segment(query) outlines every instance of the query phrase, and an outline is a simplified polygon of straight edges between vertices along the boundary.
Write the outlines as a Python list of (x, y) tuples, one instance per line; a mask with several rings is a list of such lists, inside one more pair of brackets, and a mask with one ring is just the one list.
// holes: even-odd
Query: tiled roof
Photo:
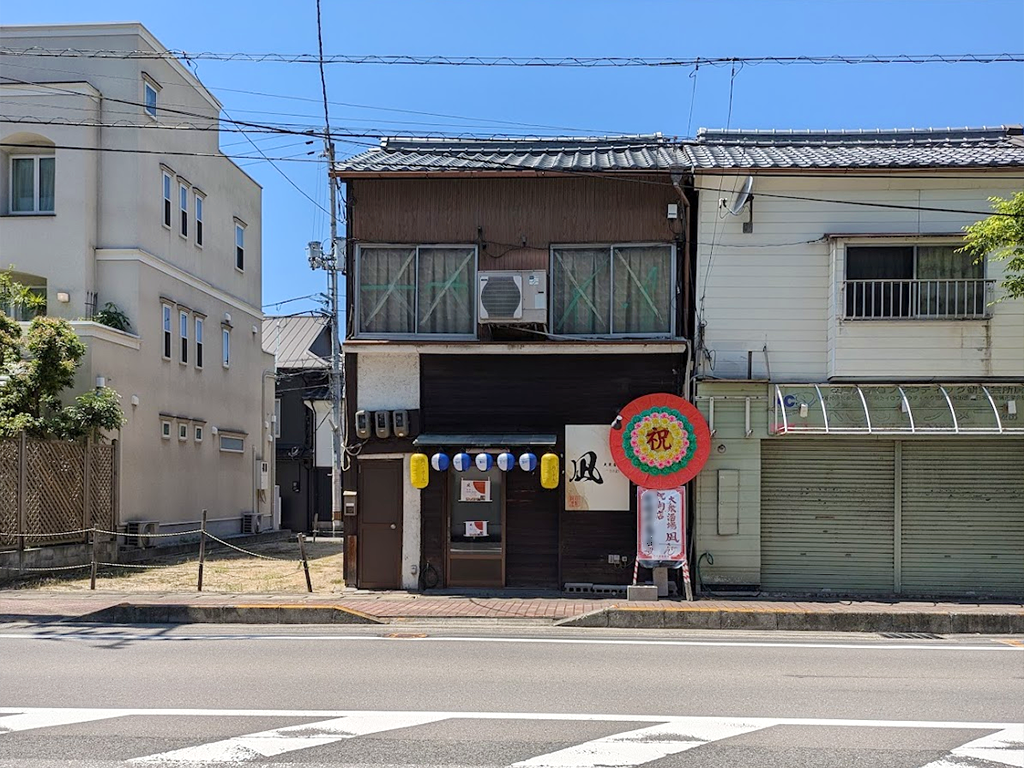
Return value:
[[(326, 358), (330, 353), (330, 337), (328, 332), (325, 343), (319, 339), (328, 325), (328, 318), (317, 316), (266, 316), (263, 322), (262, 345), (265, 352), (275, 355), (277, 369), (326, 369), (330, 365)], [(321, 355), (316, 354), (313, 349), (317, 350)]]
[(701, 129), (695, 140), (676, 140), (657, 134), (608, 137), (569, 137), (470, 139), (384, 138), (379, 147), (338, 162), (335, 167), (344, 176), (402, 173), (529, 172), (680, 171), (726, 169), (838, 169), (1024, 167), (1024, 142), (1019, 125), (994, 128), (928, 129), (853, 131), (732, 131)]

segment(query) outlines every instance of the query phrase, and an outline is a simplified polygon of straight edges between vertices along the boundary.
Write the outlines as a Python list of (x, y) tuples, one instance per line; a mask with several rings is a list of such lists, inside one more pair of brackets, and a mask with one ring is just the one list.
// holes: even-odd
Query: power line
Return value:
[(281, 306), (287, 304), (309, 299), (322, 299), (323, 294), (315, 293), (287, 299), (277, 302), (262, 305), (262, 309)]
[(414, 65), (442, 66), (576, 68), (640, 67), (652, 68), (709, 66), (730, 67), (734, 65), (828, 65), (964, 63), (980, 64), (1024, 62), (1024, 53), (904, 54), (884, 55), (821, 55), (738, 57), (555, 57), (407, 55), (336, 55), (231, 52), (191, 51), (172, 49), (161, 51), (62, 48), (50, 49), (40, 47), (18, 48), (0, 46), (0, 55), (52, 58), (76, 58), (154, 60), (178, 59), (190, 61), (202, 60), (259, 63)]

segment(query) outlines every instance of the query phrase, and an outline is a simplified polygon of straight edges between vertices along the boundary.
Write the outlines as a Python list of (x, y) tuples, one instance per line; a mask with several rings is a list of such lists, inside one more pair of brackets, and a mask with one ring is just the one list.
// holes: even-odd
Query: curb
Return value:
[(123, 624), (188, 624), (193, 623), (226, 624), (380, 624), (386, 623), (370, 615), (345, 607), (333, 605), (312, 606), (308, 605), (282, 605), (244, 604), (217, 606), (174, 604), (141, 604), (123, 603), (78, 617), (77, 621)]
[(899, 613), (857, 612), (821, 612), (768, 609), (758, 610), (681, 607), (654, 608), (626, 606), (613, 606), (555, 622), (555, 626), (642, 629), (725, 629), (848, 632), (911, 632), (937, 634), (1024, 634), (1024, 613), (961, 613), (953, 611), (941, 613), (913, 612)]

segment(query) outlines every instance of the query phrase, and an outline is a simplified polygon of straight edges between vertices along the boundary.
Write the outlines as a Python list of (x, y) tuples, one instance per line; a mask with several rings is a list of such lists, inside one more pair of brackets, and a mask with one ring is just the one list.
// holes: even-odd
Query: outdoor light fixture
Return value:
[(97, 376), (95, 380), (95, 385), (97, 389), (101, 389), (105, 387), (106, 382), (105, 381), (105, 377), (101, 376)]
[(1007, 411), (1008, 415), (1015, 416), (1017, 413), (1017, 405), (1015, 400), (1007, 400)]
[(70, 293), (65, 291), (58, 291), (56, 295), (57, 301), (62, 303), (66, 303), (70, 302)]
[(801, 418), (805, 418), (808, 416), (808, 412), (809, 408), (807, 403), (801, 403), (799, 407), (799, 414)]

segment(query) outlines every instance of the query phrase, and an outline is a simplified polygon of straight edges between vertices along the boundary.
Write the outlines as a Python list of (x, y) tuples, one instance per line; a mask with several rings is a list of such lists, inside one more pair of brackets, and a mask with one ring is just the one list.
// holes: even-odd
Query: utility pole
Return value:
[(333, 422), (332, 507), (332, 530), (338, 521), (343, 521), (343, 453), (345, 420), (342, 413), (342, 377), (340, 339), (340, 323), (338, 273), (344, 270), (345, 253), (339, 253), (338, 242), (337, 209), (338, 183), (334, 172), (334, 146), (328, 133), (325, 137), (327, 144), (328, 172), (330, 191), (330, 231), (329, 288), (331, 304), (331, 347), (332, 353), (330, 378)]

